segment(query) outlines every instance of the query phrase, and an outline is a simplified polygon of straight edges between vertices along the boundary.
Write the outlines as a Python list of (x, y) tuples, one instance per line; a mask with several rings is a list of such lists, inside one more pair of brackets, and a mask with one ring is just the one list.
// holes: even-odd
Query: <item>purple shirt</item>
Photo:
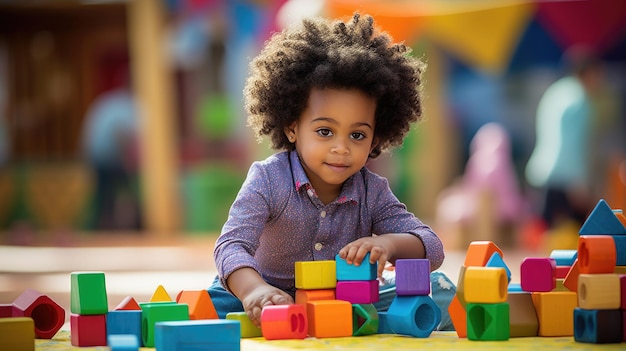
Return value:
[(421, 239), (433, 271), (441, 266), (444, 258), (443, 245), (434, 232), (406, 209), (391, 191), (386, 179), (371, 172), (365, 167), (346, 181), (338, 198), (327, 205), (322, 203), (311, 186), (299, 160), (297, 152), (280, 152), (262, 161), (253, 163), (243, 184), (230, 210), (229, 216), (216, 243), (214, 255), (222, 285), (226, 287), (226, 280), (233, 271), (243, 267), (250, 267), (258, 271), (267, 282), (291, 294), (295, 293), (295, 261), (334, 260), (337, 253), (347, 244), (361, 237), (369, 237), (373, 234), (410, 233)]

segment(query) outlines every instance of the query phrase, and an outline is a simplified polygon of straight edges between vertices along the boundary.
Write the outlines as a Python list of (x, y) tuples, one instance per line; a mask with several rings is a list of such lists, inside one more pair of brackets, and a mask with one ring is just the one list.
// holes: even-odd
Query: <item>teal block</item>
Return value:
[(396, 334), (409, 335), (420, 338), (426, 338), (438, 327), (441, 321), (441, 311), (429, 295), (401, 296), (397, 295), (393, 300), (387, 312), (386, 321), (390, 330)]
[(355, 336), (370, 335), (378, 333), (379, 323), (379, 318), (378, 313), (376, 309), (373, 304), (352, 304), (353, 326), (353, 335)]
[(579, 251), (575, 250), (553, 250), (550, 254), (549, 258), (555, 259), (556, 266), (572, 266), (577, 258), (578, 252)]
[(506, 281), (510, 283), (511, 279), (511, 272), (507, 265), (504, 261), (502, 257), (498, 252), (494, 252), (490, 258), (487, 262), (485, 266), (488, 267), (501, 268), (505, 269), (508, 281)]
[(338, 281), (357, 281), (377, 280), (377, 271), (378, 263), (371, 264), (369, 261), (370, 257), (370, 253), (367, 253), (358, 267), (353, 264), (349, 264), (337, 254), (335, 257), (336, 265), (336, 277)]
[(622, 224), (608, 204), (603, 198), (596, 205), (579, 230), (579, 235), (626, 235), (626, 227)]
[(104, 272), (71, 272), (71, 294), (70, 309), (72, 314), (87, 315), (95, 315), (106, 314), (108, 311), (108, 304)]
[(395, 334), (393, 330), (390, 329), (388, 324), (387, 321), (387, 312), (378, 312), (378, 316), (379, 324), (377, 333), (380, 334)]
[(141, 333), (142, 327), (142, 310), (115, 310), (107, 312), (106, 325), (107, 336), (116, 335), (134, 335), (140, 342), (142, 339)]
[(170, 321), (180, 321), (189, 320), (189, 312), (187, 304), (167, 303), (145, 303), (139, 305), (142, 309), (142, 339), (144, 347), (154, 347), (154, 332), (155, 324), (159, 322)]
[(478, 304), (468, 303), (466, 307), (467, 319), (467, 336), (468, 340), (494, 341), (501, 340), (508, 340), (510, 336), (510, 309), (508, 303), (484, 304)]
[(155, 349), (161, 351), (185, 351), (208, 350), (233, 351), (240, 351), (240, 321), (219, 319), (221, 320), (198, 320), (159, 322), (155, 324)]
[(139, 339), (137, 339), (136, 335), (115, 334), (113, 335), (109, 335), (107, 339), (107, 345), (111, 351), (138, 351), (140, 346), (139, 343)]

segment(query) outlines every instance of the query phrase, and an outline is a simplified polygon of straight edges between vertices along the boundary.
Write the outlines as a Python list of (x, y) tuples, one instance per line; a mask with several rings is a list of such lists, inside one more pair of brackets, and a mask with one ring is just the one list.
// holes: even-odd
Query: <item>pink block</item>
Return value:
[(335, 292), (337, 300), (347, 301), (353, 304), (365, 304), (377, 302), (379, 301), (379, 292), (378, 288), (379, 284), (377, 280), (370, 280), (366, 281), (338, 281), (337, 283)]
[(261, 327), (262, 333), (265, 339), (270, 340), (295, 339), (303, 339), (307, 337), (308, 324), (305, 306), (297, 304), (289, 305), (270, 305), (263, 308), (261, 316)]
[(106, 315), (86, 315), (70, 314), (70, 323), (71, 345), (79, 347), (92, 346), (107, 346), (106, 319)]
[(554, 259), (541, 257), (542, 258), (525, 258), (522, 262), (520, 268), (521, 287), (523, 291), (532, 292), (549, 292), (556, 288), (556, 262)]

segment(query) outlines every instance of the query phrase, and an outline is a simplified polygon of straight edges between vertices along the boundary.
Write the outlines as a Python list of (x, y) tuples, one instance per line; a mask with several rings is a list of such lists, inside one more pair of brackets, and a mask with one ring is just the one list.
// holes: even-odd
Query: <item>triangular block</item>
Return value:
[(172, 302), (173, 300), (162, 285), (159, 285), (153, 294), (149, 302)]
[(579, 235), (626, 235), (626, 227), (621, 222), (605, 200), (601, 199), (597, 204), (582, 226), (579, 231)]
[(188, 304), (189, 308), (189, 316), (191, 320), (210, 319), (217, 319), (219, 318), (210, 296), (207, 290), (200, 290), (196, 291), (181, 291), (177, 297), (176, 302), (180, 304)]
[(115, 310), (141, 310), (140, 306), (138, 304), (134, 298), (130, 296), (128, 296), (122, 300), (119, 305), (113, 309)]

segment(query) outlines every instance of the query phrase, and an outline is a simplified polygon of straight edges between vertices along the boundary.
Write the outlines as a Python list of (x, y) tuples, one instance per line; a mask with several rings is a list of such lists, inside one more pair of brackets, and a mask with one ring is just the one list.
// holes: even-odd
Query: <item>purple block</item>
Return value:
[(426, 259), (398, 259), (395, 263), (396, 279), (396, 291), (397, 295), (404, 296), (429, 295), (431, 287), (430, 280), (430, 261)]
[(339, 300), (347, 301), (353, 304), (365, 304), (374, 303), (379, 301), (379, 292), (378, 288), (379, 284), (377, 280), (369, 280), (365, 281), (338, 281), (335, 290), (336, 299)]

